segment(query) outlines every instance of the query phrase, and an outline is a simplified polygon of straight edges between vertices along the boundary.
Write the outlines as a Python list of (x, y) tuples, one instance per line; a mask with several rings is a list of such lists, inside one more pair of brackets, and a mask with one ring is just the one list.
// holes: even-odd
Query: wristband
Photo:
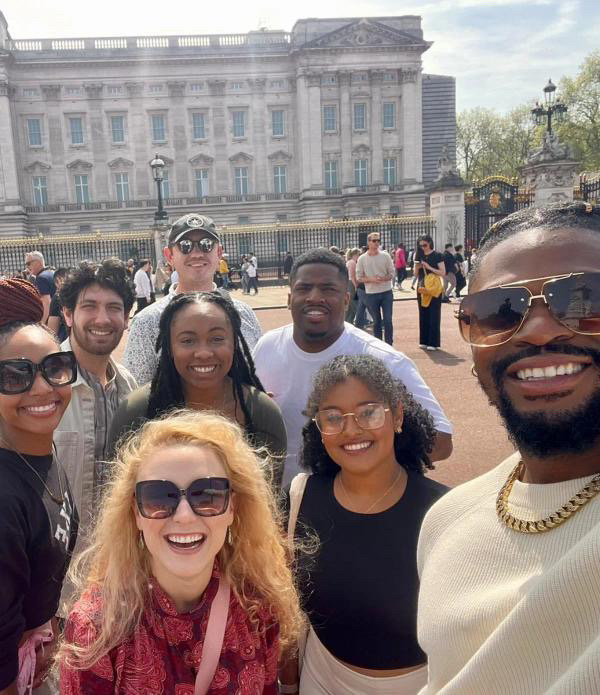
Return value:
[(298, 682), (291, 684), (286, 684), (279, 681), (279, 692), (283, 695), (293, 695), (299, 691), (299, 684)]

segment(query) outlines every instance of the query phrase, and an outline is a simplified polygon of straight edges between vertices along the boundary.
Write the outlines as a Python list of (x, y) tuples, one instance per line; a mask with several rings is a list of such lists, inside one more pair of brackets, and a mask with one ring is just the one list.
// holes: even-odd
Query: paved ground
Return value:
[[(440, 481), (453, 486), (470, 479), (490, 469), (513, 451), (495, 410), (488, 403), (471, 372), (470, 350), (460, 337), (454, 316), (455, 305), (442, 304), (442, 349), (437, 352), (425, 352), (418, 347), (418, 316), (414, 292), (395, 292), (397, 300), (394, 304), (394, 346), (414, 360), (419, 370), (446, 412), (454, 427), (454, 452), (448, 460), (439, 463), (432, 476)], [(255, 308), (263, 332), (290, 322), (290, 313), (285, 307), (287, 299), (287, 287), (264, 287), (257, 296), (244, 296), (238, 289), (232, 293), (233, 297), (242, 299)], [(122, 352), (126, 336), (117, 352), (117, 359)]]

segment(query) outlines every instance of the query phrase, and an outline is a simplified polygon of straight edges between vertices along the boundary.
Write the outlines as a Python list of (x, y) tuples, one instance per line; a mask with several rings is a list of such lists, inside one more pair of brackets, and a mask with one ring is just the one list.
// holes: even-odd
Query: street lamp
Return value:
[(540, 105), (537, 101), (535, 107), (531, 110), (532, 120), (537, 125), (542, 125), (546, 124), (546, 130), (551, 136), (552, 132), (552, 117), (558, 123), (562, 122), (565, 118), (567, 112), (567, 108), (555, 94), (556, 90), (556, 86), (552, 82), (550, 78), (544, 89), (544, 105)]
[(165, 223), (168, 218), (168, 214), (163, 207), (163, 193), (162, 189), (163, 177), (163, 172), (165, 164), (164, 160), (160, 158), (158, 154), (155, 154), (155, 158), (150, 163), (154, 179), (157, 185), (158, 201), (158, 208), (154, 215), (155, 224)]

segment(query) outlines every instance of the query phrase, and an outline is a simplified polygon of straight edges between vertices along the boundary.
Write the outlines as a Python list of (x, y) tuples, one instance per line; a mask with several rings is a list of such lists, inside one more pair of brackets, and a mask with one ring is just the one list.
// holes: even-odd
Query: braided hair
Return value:
[(40, 295), (36, 287), (30, 282), (21, 278), (0, 280), (0, 342), (4, 343), (16, 330), (28, 325), (37, 325), (46, 330), (56, 339), (53, 333), (40, 323), (43, 317), (44, 309)]
[(323, 444), (321, 434), (313, 420), (326, 393), (334, 386), (344, 382), (351, 377), (357, 378), (384, 402), (393, 412), (400, 404), (403, 409), (402, 431), (394, 433), (394, 450), (397, 462), (407, 470), (423, 473), (425, 469), (433, 469), (430, 457), (436, 434), (432, 417), (413, 397), (400, 380), (392, 376), (383, 361), (368, 355), (345, 356), (341, 355), (334, 358), (319, 369), (314, 378), (313, 386), (304, 415), (309, 419), (302, 431), (303, 445), (300, 455), (300, 464), (302, 468), (314, 473), (333, 477), (340, 469), (327, 452)]
[(600, 232), (600, 205), (595, 205), (582, 201), (573, 201), (566, 203), (559, 203), (537, 208), (529, 207), (511, 214), (497, 222), (482, 237), (470, 275), (471, 281), (480, 269), (482, 260), (486, 254), (501, 242), (514, 235), (535, 228), (554, 229), (561, 228), (590, 230)]
[(231, 326), (234, 339), (234, 348), (232, 365), (228, 373), (233, 382), (235, 404), (239, 403), (245, 418), (245, 428), (249, 434), (254, 434), (254, 427), (244, 394), (244, 385), (254, 386), (257, 390), (264, 392), (264, 388), (256, 374), (251, 352), (241, 330), (241, 319), (231, 299), (217, 291), (209, 292), (194, 292), (177, 295), (166, 307), (161, 316), (156, 347), (159, 357), (158, 367), (151, 383), (147, 417), (152, 420), (162, 413), (173, 408), (186, 407), (181, 377), (175, 367), (171, 344), (171, 328), (173, 320), (179, 311), (192, 304), (205, 302), (218, 306), (225, 314)]

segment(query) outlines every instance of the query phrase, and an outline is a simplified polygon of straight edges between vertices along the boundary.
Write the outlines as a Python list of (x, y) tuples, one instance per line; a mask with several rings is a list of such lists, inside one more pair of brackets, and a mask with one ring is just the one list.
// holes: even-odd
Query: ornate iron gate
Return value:
[(520, 191), (516, 181), (504, 177), (496, 176), (485, 179), (474, 186), (471, 193), (465, 195), (465, 251), (469, 252), (478, 246), (482, 237), (496, 221), (515, 211), (530, 205), (532, 198), (532, 193)]

